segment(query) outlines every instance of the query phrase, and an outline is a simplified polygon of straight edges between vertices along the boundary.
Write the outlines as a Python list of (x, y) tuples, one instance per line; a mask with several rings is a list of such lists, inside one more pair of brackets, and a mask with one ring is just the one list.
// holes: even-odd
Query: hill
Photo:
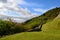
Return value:
[(43, 25), (42, 30), (46, 32), (59, 32), (60, 30), (60, 14), (51, 22), (49, 22)]
[[(54, 8), (50, 10), (49, 10), (45, 13), (40, 16), (27, 21), (27, 23), (26, 21), (24, 27), (28, 30), (33, 29), (37, 27), (46, 23), (53, 20), (54, 18), (58, 16), (60, 11), (60, 7), (55, 7), (57, 8)], [(40, 28), (40, 30), (41, 30), (41, 29)]]

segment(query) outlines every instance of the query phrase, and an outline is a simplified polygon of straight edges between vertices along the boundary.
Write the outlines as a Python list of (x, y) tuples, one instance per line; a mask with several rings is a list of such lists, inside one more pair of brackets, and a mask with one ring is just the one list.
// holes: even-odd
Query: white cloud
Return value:
[[(9, 13), (7, 12), (12, 11), (20, 15), (19, 17), (22, 17), (21, 21), (23, 19), (26, 18), (26, 20), (33, 18), (33, 17), (36, 17), (37, 15), (30, 12), (30, 10), (26, 8), (21, 8), (21, 7), (18, 7), (18, 4), (27, 4), (24, 0), (6, 0), (6, 2), (4, 2), (4, 0), (0, 1), (0, 4), (1, 6), (0, 6), (0, 15), (11, 16), (11, 15), (9, 15)], [(12, 16), (13, 16), (13, 15)]]
[(47, 9), (35, 8), (34, 11), (43, 13), (47, 11)]
[(20, 4), (29, 4), (23, 0), (18, 0), (17, 3)]
[(8, 3), (19, 4), (29, 4), (23, 0), (8, 0)]
[(0, 3), (0, 7), (3, 7), (4, 4), (1, 2)]
[(36, 8), (35, 7), (34, 11), (43, 13), (51, 9), (55, 8), (56, 7), (52, 7), (48, 9)]

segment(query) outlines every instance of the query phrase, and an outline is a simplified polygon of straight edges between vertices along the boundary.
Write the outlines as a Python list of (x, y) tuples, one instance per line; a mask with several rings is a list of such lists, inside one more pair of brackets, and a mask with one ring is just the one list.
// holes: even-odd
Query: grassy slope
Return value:
[(46, 32), (60, 32), (60, 18), (56, 18), (58, 19), (55, 19), (51, 22), (49, 22), (43, 25), (42, 30)]
[(0, 40), (60, 40), (60, 34), (58, 33), (59, 34), (51, 33), (39, 32), (24, 32), (26, 33), (22, 33), (9, 36), (2, 38), (0, 38)]

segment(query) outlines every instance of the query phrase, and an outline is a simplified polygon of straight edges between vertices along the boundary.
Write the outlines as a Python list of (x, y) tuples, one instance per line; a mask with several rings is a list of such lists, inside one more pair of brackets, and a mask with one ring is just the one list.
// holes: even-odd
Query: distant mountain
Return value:
[(25, 30), (29, 30), (36, 29), (37, 28), (41, 30), (42, 26), (48, 22), (50, 22), (54, 20), (60, 13), (59, 14), (60, 10), (60, 7), (56, 7), (56, 8), (51, 9), (46, 12), (40, 16), (27, 21), (26, 20), (24, 27), (27, 29)]

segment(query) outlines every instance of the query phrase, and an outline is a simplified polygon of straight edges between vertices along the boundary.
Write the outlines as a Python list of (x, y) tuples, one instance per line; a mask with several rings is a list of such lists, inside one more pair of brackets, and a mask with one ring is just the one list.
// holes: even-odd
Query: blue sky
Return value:
[[(33, 4), (37, 4), (36, 7), (40, 7), (39, 8), (41, 7), (44, 8), (48, 8), (53, 7), (60, 6), (60, 0), (24, 0), (27, 2)], [(42, 5), (43, 6), (38, 6), (38, 5)]]
[(58, 7), (60, 6), (60, 0), (23, 0), (25, 1), (30, 5), (20, 5), (21, 7), (26, 8), (26, 7), (32, 12), (36, 12), (37, 14), (41, 14), (43, 12), (39, 12), (33, 10), (36, 8), (37, 10), (37, 8), (45, 10), (47, 10), (51, 8)]
[[(38, 16), (42, 14), (48, 10), (56, 7), (60, 7), (60, 0), (0, 0), (0, 15), (11, 16), (18, 17), (27, 18), (25, 19), (30, 19), (34, 17)], [(21, 19), (22, 22), (24, 19)]]

